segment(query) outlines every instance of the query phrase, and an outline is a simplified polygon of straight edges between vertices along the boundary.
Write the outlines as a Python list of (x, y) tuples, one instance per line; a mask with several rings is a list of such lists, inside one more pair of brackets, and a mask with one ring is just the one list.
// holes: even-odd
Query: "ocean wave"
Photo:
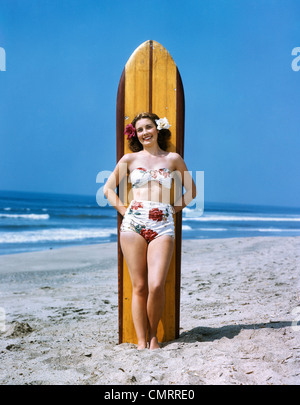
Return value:
[(46, 220), (50, 218), (49, 214), (0, 214), (0, 218), (5, 218), (20, 219), (39, 220)]
[(85, 239), (109, 237), (111, 235), (117, 235), (117, 228), (99, 228), (92, 229), (88, 228), (76, 229), (58, 228), (56, 229), (51, 229), (36, 231), (27, 231), (15, 233), (11, 232), (4, 232), (0, 233), (0, 243), (22, 243), (45, 242), (57, 242), (83, 240)]
[(299, 233), (300, 231), (300, 229), (295, 229), (289, 228), (291, 229), (269, 228), (255, 228), (251, 229), (247, 228), (247, 231), (267, 232), (287, 232), (291, 233), (294, 232)]
[(271, 216), (273, 217), (263, 216), (242, 216), (222, 215), (205, 215), (207, 216), (195, 217), (183, 217), (182, 220), (185, 221), (197, 221), (208, 222), (231, 221), (250, 221), (277, 222), (300, 222), (300, 217), (277, 217)]
[(296, 233), (300, 233), (300, 229), (296, 229), (288, 228), (290, 229), (282, 228), (248, 228), (250, 227), (245, 228), (241, 227), (231, 228), (223, 228), (219, 227), (213, 228), (209, 227), (201, 228), (193, 228), (189, 227), (185, 229), (183, 225), (182, 229), (184, 230), (188, 230), (196, 232), (201, 231), (201, 232), (206, 231), (213, 232), (217, 231), (218, 232), (222, 232), (226, 231), (231, 232), (245, 232), (249, 233), (254, 232), (276, 232), (274, 233), (282, 232), (286, 232), (291, 233), (295, 232)]
[(193, 230), (193, 228), (191, 226), (187, 225), (182, 225), (182, 230), (186, 231), (187, 230)]
[(208, 232), (214, 231), (221, 232), (228, 231), (228, 228), (219, 228), (221, 227), (211, 228), (207, 227), (203, 228), (193, 228), (187, 225), (183, 225), (182, 228), (183, 231), (191, 231), (195, 232), (202, 231), (210, 231)]
[(62, 218), (67, 219), (65, 218), (76, 219), (112, 219), (112, 215), (102, 214), (91, 214), (73, 213), (69, 213), (65, 214), (60, 214), (52, 215), (58, 218)]

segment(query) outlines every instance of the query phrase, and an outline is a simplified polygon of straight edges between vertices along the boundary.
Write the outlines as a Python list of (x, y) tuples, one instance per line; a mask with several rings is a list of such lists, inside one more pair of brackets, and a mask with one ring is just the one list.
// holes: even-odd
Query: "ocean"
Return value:
[[(0, 196), (0, 255), (59, 248), (69, 246), (113, 242), (117, 242), (117, 213), (111, 206), (101, 207), (97, 205), (96, 196), (87, 196), (1, 191)], [(300, 236), (300, 208), (285, 208), (248, 205), (205, 203), (204, 212), (202, 213), (192, 207), (183, 209), (182, 234), (183, 239), (200, 239), (260, 236)]]

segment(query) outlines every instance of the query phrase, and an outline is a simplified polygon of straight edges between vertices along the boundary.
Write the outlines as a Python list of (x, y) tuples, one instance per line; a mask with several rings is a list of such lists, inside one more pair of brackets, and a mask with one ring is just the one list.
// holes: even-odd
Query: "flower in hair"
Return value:
[(157, 130), (168, 129), (169, 129), (171, 125), (169, 123), (166, 117), (162, 118), (159, 118), (161, 119), (155, 120), (155, 121), (157, 125)]
[(131, 138), (136, 136), (136, 133), (135, 128), (132, 124), (128, 124), (125, 128), (124, 134), (127, 135), (127, 140), (131, 139)]

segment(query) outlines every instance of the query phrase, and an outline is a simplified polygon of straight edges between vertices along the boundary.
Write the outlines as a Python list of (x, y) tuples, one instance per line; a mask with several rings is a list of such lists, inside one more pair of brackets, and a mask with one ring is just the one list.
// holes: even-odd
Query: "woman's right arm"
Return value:
[(107, 181), (104, 187), (104, 194), (112, 206), (113, 206), (123, 217), (126, 211), (126, 207), (115, 192), (116, 187), (118, 186), (123, 179), (127, 176), (128, 156), (124, 155), (119, 161), (116, 166), (114, 170), (107, 180)]

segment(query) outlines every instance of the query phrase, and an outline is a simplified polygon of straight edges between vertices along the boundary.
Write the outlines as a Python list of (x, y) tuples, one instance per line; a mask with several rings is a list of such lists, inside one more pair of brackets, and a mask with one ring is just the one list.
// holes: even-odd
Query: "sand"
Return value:
[(300, 326), (296, 324), (300, 319), (299, 273), (300, 251), (300, 237), (258, 237), (251, 238), (183, 241), (181, 297), (181, 326), (179, 339), (163, 344), (161, 349), (137, 351), (134, 344), (118, 344), (117, 273), (117, 247), (115, 243), (66, 248), (39, 252), (0, 256), (0, 308), (0, 328), (0, 385), (52, 384), (101, 384), (162, 385), (183, 384), (189, 385), (278, 384), (298, 385), (300, 381)]

